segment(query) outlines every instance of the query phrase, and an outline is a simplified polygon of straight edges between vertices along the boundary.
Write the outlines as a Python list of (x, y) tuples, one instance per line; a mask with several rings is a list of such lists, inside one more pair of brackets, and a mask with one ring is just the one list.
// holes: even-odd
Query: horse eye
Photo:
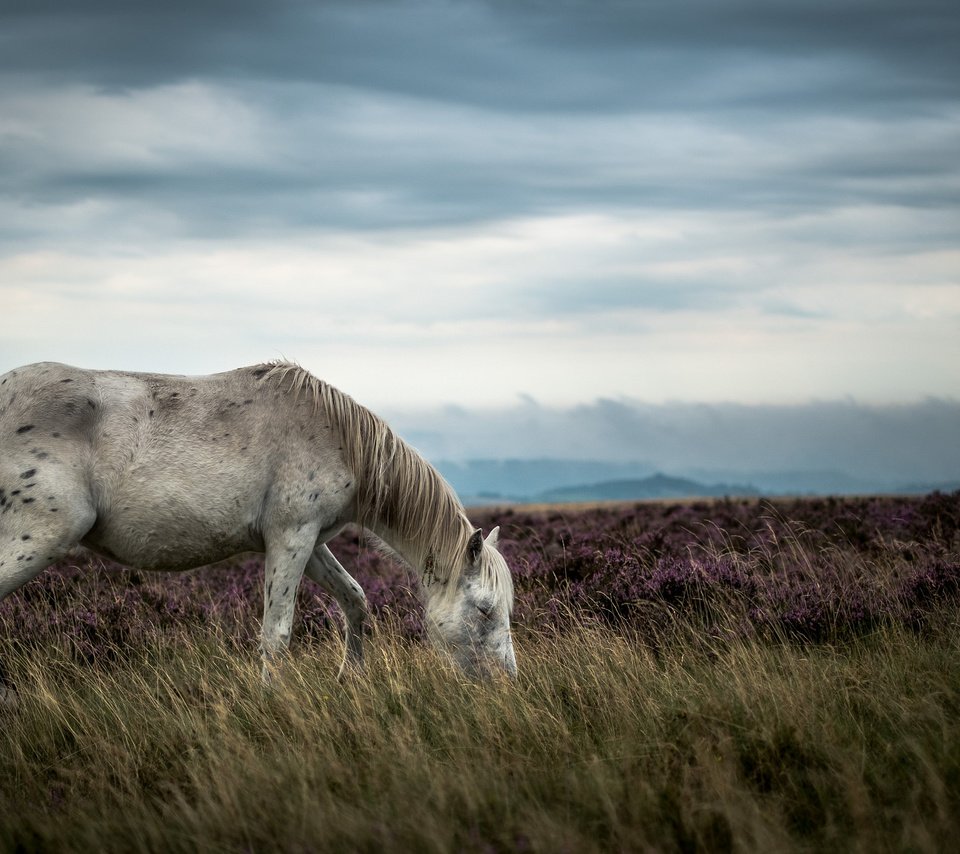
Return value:
[(477, 608), (483, 618), (489, 618), (493, 610), (492, 605), (479, 605), (478, 603)]

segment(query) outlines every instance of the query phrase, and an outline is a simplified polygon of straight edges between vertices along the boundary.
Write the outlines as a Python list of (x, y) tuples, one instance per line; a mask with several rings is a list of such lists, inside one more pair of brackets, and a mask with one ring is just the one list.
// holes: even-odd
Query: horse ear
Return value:
[(495, 526), (490, 532), (487, 537), (485, 541), (486, 545), (492, 547), (496, 547), (499, 537), (499, 526)]
[(467, 552), (468, 563), (475, 566), (479, 564), (480, 556), (482, 552), (483, 543), (482, 530), (478, 528), (473, 533), (468, 543)]

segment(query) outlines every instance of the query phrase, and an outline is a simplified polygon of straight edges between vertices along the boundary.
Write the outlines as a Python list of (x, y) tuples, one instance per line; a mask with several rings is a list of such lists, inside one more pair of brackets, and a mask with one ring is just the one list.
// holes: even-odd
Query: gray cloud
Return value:
[[(223, 0), (170, 4), (56, 1), (6, 3), (0, 21), (6, 34), (0, 69), (87, 80), (101, 86), (147, 86), (196, 77), (288, 79), (351, 85), (490, 106), (529, 109), (690, 108), (699, 99), (710, 109), (720, 100), (750, 107), (804, 98), (805, 91), (863, 109), (879, 101), (952, 99), (960, 64), (955, 48), (960, 27), (955, 4), (941, 0), (922, 0), (907, 7), (893, 0), (841, 0), (834, 2), (695, 1), (682, 3), (586, 2), (346, 2), (230, 2)], [(724, 88), (724, 78), (738, 70), (756, 73), (752, 85)], [(798, 61), (826, 68), (828, 75), (796, 74)]]
[[(0, 106), (12, 118), (0, 123), (0, 197), (21, 208), (101, 203), (89, 216), (88, 232), (109, 233), (112, 221), (145, 218), (170, 233), (224, 237), (293, 229), (423, 228), (587, 209), (755, 209), (782, 216), (841, 204), (955, 208), (960, 190), (954, 153), (960, 145), (955, 82), (960, 76), (960, 13), (949, 3), (837, 2), (552, 3), (420, 2), (205, 2), (163, 4), (67, 1), (5, 4), (0, 15), (0, 94), (20, 101)], [(158, 124), (152, 136), (132, 136), (137, 100), (162, 87), (199, 86), (244, 114), (232, 137), (223, 138), (219, 158), (201, 144), (205, 129), (215, 136), (223, 118), (194, 113), (195, 137), (168, 151), (163, 126), (182, 122), (175, 98), (152, 106)], [(108, 100), (114, 109), (99, 131), (73, 134), (91, 100)], [(87, 98), (71, 118), (56, 120), (66, 92)], [(0, 229), (0, 240), (21, 245), (31, 232), (21, 224)], [(142, 149), (142, 157), (103, 156), (113, 142), (119, 151)]]
[(390, 421), (431, 459), (440, 460), (556, 458), (562, 460), (630, 461), (671, 473), (716, 477), (772, 473), (835, 472), (876, 485), (944, 483), (960, 479), (960, 401), (931, 398), (919, 404), (874, 407), (846, 400), (793, 406), (752, 406), (733, 404), (645, 404), (607, 399), (572, 408), (541, 407), (528, 400), (520, 406), (491, 411), (394, 412)]
[[(0, 194), (20, 204), (54, 206), (93, 199), (128, 209), (124, 217), (161, 210), (186, 232), (227, 235), (295, 228), (418, 228), (581, 210), (759, 210), (780, 217), (837, 206), (876, 205), (935, 208), (955, 207), (960, 189), (956, 163), (944, 153), (960, 147), (960, 127), (920, 122), (902, 129), (870, 124), (851, 130), (848, 124), (781, 125), (775, 116), (733, 132), (718, 121), (670, 121), (649, 117), (598, 117), (575, 121), (560, 115), (521, 119), (512, 114), (488, 114), (427, 104), (386, 102), (321, 90), (301, 91), (295, 105), (273, 106), (269, 93), (255, 88), (231, 94), (248, 114), (236, 138), (223, 140), (221, 159), (202, 145), (203, 118), (178, 152), (164, 152), (162, 142), (142, 135), (129, 140), (129, 148), (143, 148), (140, 159), (105, 158), (96, 139), (72, 140), (70, 123), (51, 119), (43, 137), (6, 135), (4, 168), (0, 168)], [(134, 129), (106, 126), (101, 133), (127, 141)], [(122, 98), (116, 105), (118, 122), (133, 105)], [(952, 218), (937, 230), (949, 241)], [(817, 239), (832, 239), (835, 232), (817, 233)]]

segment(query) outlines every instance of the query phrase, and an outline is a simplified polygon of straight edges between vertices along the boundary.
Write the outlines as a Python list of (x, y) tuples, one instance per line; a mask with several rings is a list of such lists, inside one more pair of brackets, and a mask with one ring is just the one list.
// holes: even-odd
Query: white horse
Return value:
[(458, 498), (442, 477), (375, 414), (294, 364), (272, 363), (199, 377), (79, 369), (51, 362), (20, 367), (0, 378), (0, 601), (79, 544), (128, 566), (162, 570), (188, 569), (249, 551), (265, 553), (265, 589), (261, 647), (265, 681), (290, 640), (297, 587), (304, 572), (338, 601), (346, 620), (346, 650), (342, 670), (362, 666), (366, 600), (363, 591), (325, 544), (350, 522), (365, 526), (419, 574), (429, 636), (472, 676), (499, 669), (517, 673), (510, 626), (513, 590), (509, 569), (496, 548), (498, 528), (485, 539), (471, 525)]

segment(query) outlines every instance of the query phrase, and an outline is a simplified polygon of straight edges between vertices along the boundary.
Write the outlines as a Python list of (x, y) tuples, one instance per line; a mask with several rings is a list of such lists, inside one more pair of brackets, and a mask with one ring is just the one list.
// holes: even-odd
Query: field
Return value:
[(0, 652), (22, 695), (18, 709), (0, 709), (0, 851), (323, 851), (950, 850), (960, 830), (960, 493), (922, 497), (654, 503), (609, 507), (484, 510), (473, 515), (480, 525), (501, 524), (501, 547), (515, 571), (518, 680), (476, 684), (461, 679), (423, 643), (420, 614), (408, 574), (353, 535), (332, 546), (365, 587), (374, 613), (367, 675), (340, 685), (335, 678), (342, 651), (337, 609), (306, 580), (299, 595), (294, 642), (281, 687), (261, 688), (257, 644), (261, 568), (255, 558), (172, 577), (117, 569), (87, 555), (53, 568), (0, 605)]

